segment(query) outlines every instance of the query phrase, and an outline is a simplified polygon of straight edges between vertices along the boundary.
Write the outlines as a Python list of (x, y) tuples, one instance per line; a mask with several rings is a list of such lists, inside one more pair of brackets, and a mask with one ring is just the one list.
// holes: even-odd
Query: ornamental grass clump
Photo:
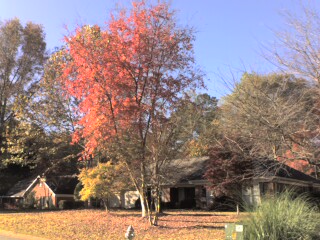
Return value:
[(302, 195), (298, 196), (294, 196), (292, 192), (285, 192), (275, 197), (271, 197), (263, 199), (260, 205), (255, 208), (244, 221), (245, 229), (245, 239), (252, 240), (303, 240), (320, 239), (320, 217), (319, 212), (310, 202), (306, 196)]

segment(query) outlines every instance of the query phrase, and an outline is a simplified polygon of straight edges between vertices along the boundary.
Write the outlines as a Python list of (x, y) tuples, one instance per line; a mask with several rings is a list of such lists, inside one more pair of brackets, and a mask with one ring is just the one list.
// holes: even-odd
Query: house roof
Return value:
[(268, 161), (264, 161), (266, 162), (260, 162), (255, 166), (255, 170), (258, 174), (257, 173), (257, 177), (262, 177), (266, 178), (275, 177), (285, 178), (293, 180), (297, 180), (302, 181), (315, 183), (320, 184), (320, 180), (317, 179), (313, 177), (295, 169), (290, 167), (287, 165), (280, 162)]
[[(174, 185), (194, 183), (197, 181), (202, 182), (207, 180), (204, 177), (207, 167), (209, 161), (209, 157), (193, 157), (195, 158), (178, 159), (172, 160), (168, 162), (165, 169), (170, 169), (170, 171), (164, 171), (163, 178), (164, 176), (163, 183), (165, 185)], [(320, 180), (317, 179), (302, 172), (288, 166), (280, 162), (267, 160), (263, 161), (257, 161), (254, 167), (254, 178), (284, 178), (292, 180), (301, 181), (312, 183), (320, 184)]]
[[(164, 184), (167, 185), (172, 185), (188, 183), (188, 182), (198, 180), (205, 180), (203, 176), (206, 170), (207, 162), (208, 164), (209, 157), (195, 157), (193, 158), (177, 159), (169, 161), (165, 169), (170, 169), (170, 171), (165, 171), (164, 176)], [(171, 170), (174, 169), (174, 171)]]
[[(60, 176), (56, 177), (47, 178), (46, 183), (55, 194), (73, 194), (75, 188), (79, 181), (78, 180), (76, 176)], [(16, 198), (23, 198), (26, 192), (30, 189), (36, 184), (38, 179), (40, 179), (40, 175), (36, 177), (30, 178), (22, 180), (18, 182), (7, 192), (6, 196)]]
[(27, 191), (28, 190), (35, 184), (39, 177), (40, 176), (36, 177), (35, 177), (22, 180), (18, 182), (10, 189), (9, 190), (6, 195), (10, 197), (18, 197), (16, 198), (24, 197), (24, 195)]

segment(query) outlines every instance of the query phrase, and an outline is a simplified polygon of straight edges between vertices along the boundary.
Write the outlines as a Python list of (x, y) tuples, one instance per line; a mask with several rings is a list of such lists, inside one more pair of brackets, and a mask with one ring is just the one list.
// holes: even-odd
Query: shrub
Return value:
[(75, 209), (84, 208), (85, 206), (85, 202), (83, 201), (75, 201), (74, 203), (74, 207)]
[(63, 210), (72, 209), (78, 209), (84, 207), (84, 202), (82, 201), (78, 201), (64, 200), (60, 200), (59, 203), (59, 209)]
[(64, 210), (69, 209), (73, 209), (73, 201), (64, 200), (60, 200), (59, 203), (59, 209)]
[(38, 206), (39, 201), (40, 200), (36, 198), (35, 193), (34, 191), (33, 191), (29, 193), (26, 197), (23, 204), (23, 208), (28, 209), (32, 209), (36, 208), (37, 204)]
[(319, 230), (320, 222), (315, 209), (308, 201), (308, 199), (302, 195), (294, 198), (292, 192), (285, 192), (278, 196), (264, 199), (263, 199), (262, 203), (254, 209), (244, 221), (245, 229), (245, 239), (252, 240), (278, 240), (305, 239), (303, 240), (312, 239), (319, 239)]
[(16, 204), (12, 203), (4, 203), (3, 206), (4, 204), (4, 209), (11, 210), (18, 210), (19, 208)]
[(51, 196), (50, 196), (48, 200), (48, 205), (49, 209), (56, 209), (55, 205), (53, 204), (53, 200)]

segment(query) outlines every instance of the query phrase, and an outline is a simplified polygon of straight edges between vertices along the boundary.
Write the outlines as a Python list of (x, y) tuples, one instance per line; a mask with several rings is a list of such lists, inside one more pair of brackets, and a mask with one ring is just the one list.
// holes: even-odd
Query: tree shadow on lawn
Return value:
[[(231, 216), (227, 214), (226, 214), (206, 213), (202, 214), (198, 212), (193, 213), (180, 211), (171, 210), (160, 213), (158, 216), (161, 218), (162, 217), (168, 216), (175, 217), (173, 216), (182, 217), (199, 217), (197, 218), (206, 217), (222, 217)], [(122, 209), (118, 210), (110, 210), (109, 213), (119, 217), (141, 217), (141, 213), (139, 210), (135, 209), (127, 209), (125, 210)]]
[(108, 212), (108, 213), (117, 217), (141, 217), (141, 212), (135, 209), (133, 210), (127, 209), (123, 210), (125, 209), (116, 209), (118, 210), (113, 209)]
[(160, 225), (157, 227), (167, 229), (190, 229), (188, 230), (195, 229), (209, 229), (222, 230), (226, 228), (223, 226), (211, 226), (203, 225), (187, 226), (178, 227), (176, 226), (166, 226)]
[[(199, 220), (193, 220), (195, 221), (189, 220), (174, 220), (164, 219), (160, 218), (159, 221), (164, 222), (178, 222), (176, 221), (183, 222), (200, 222)], [(230, 222), (222, 221), (216, 221), (204, 222), (202, 220), (201, 223), (206, 224), (219, 223), (223, 224), (228, 223)]]
[(193, 213), (195, 214), (191, 213), (186, 213), (180, 212), (182, 213), (166, 213), (166, 215), (171, 216), (189, 216), (194, 217), (192, 216), (197, 217), (207, 217), (222, 216), (220, 217), (227, 216), (231, 216), (227, 214), (207, 214)]

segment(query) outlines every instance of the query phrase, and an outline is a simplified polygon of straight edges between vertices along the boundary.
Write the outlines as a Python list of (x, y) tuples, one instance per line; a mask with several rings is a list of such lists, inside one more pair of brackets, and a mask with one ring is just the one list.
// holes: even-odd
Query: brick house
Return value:
[(74, 191), (75, 187), (78, 182), (77, 178), (73, 176), (63, 176), (52, 178), (48, 180), (44, 177), (36, 176), (38, 177), (26, 179), (18, 182), (9, 190), (5, 196), (0, 196), (0, 206), (4, 206), (6, 203), (17, 206), (21, 206), (26, 204), (30, 204), (30, 201), (34, 201), (38, 207), (43, 208), (58, 207), (59, 201), (62, 200), (67, 200), (74, 201)]

